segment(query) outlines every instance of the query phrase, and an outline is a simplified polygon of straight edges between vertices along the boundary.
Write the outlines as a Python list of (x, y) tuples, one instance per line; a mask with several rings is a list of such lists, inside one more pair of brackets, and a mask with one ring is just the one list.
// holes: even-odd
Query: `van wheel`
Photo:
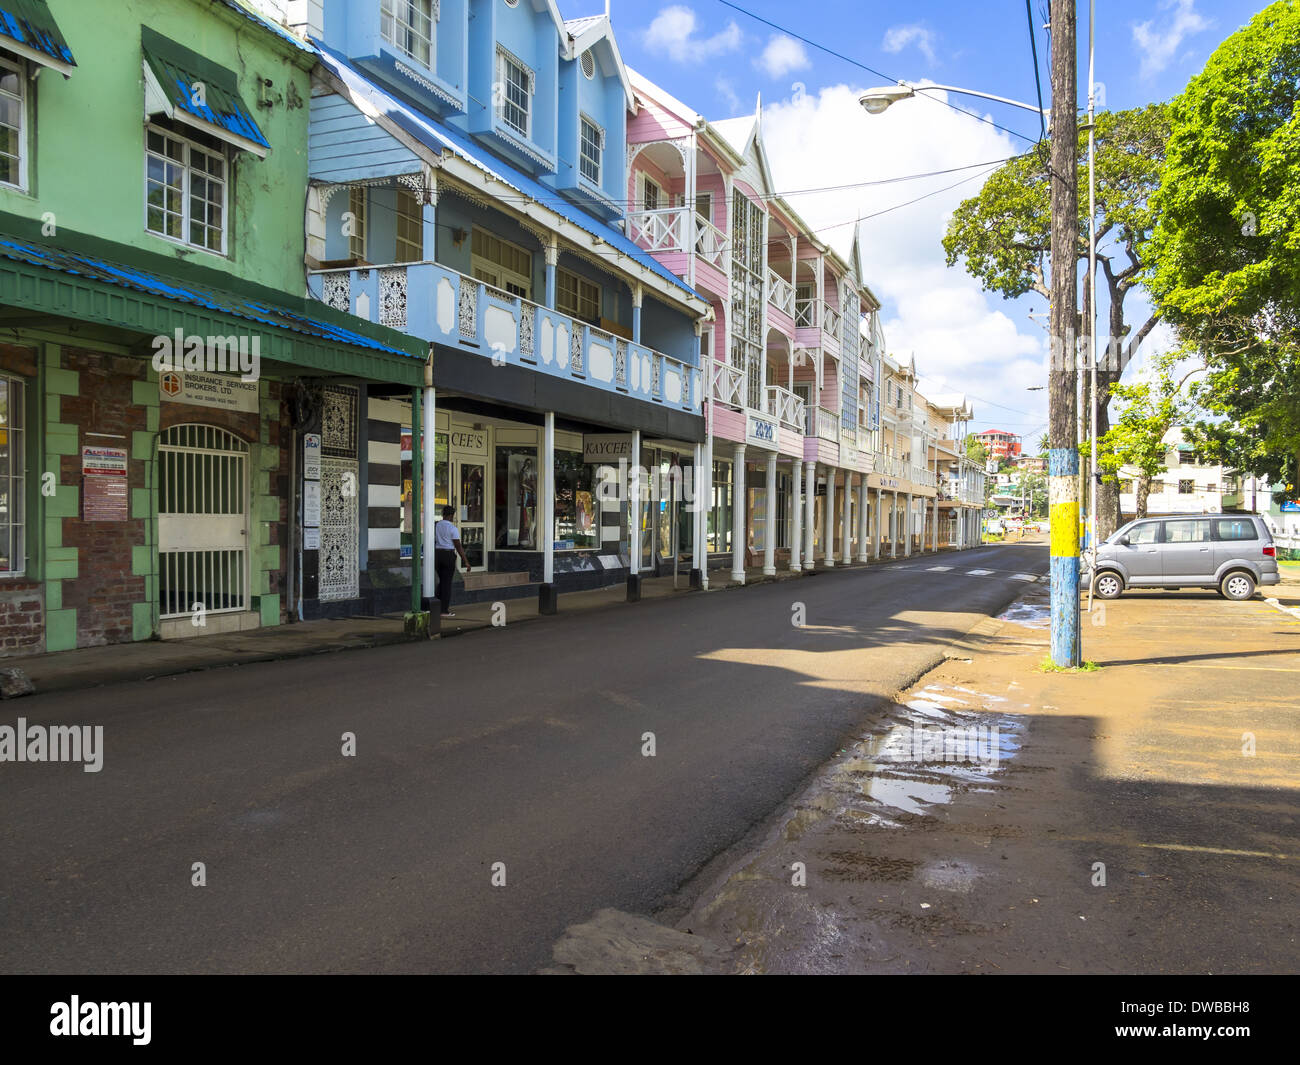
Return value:
[(1220, 593), (1229, 600), (1240, 601), (1248, 600), (1253, 596), (1256, 587), (1254, 579), (1250, 574), (1240, 571), (1236, 571), (1225, 576), (1220, 584)]
[(1097, 575), (1094, 587), (1099, 598), (1106, 599), (1115, 599), (1119, 597), (1123, 589), (1122, 579), (1115, 572), (1107, 571)]

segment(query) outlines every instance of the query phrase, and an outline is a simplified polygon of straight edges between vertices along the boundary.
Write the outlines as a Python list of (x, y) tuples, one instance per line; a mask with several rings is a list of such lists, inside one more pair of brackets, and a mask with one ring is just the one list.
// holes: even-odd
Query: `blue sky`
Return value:
[[(789, 31), (888, 75), (887, 80), (793, 38), (717, 0), (665, 3), (611, 0), (612, 17), (625, 62), (711, 119), (752, 112), (760, 92), (776, 184), (782, 191), (872, 181), (990, 161), (1022, 150), (1031, 142), (937, 104), (906, 100), (879, 116), (868, 116), (855, 104), (858, 90), (900, 78), (967, 87), (1033, 103), (1036, 92), (1024, 0), (917, 0), (907, 6), (828, 0), (797, 4), (750, 0), (739, 6)], [(977, 409), (976, 427), (1002, 427), (1037, 440), (1047, 422), (1045, 393), (1025, 390), (1046, 379), (1046, 332), (1027, 315), (1046, 308), (1036, 296), (1011, 302), (984, 292), (960, 267), (945, 268), (940, 240), (950, 211), (979, 188), (980, 170), (969, 181), (943, 192), (963, 174), (800, 196), (791, 201), (813, 228), (836, 225), (827, 235), (840, 244), (851, 239), (853, 218), (885, 212), (860, 224), (869, 282), (884, 303), (883, 318), (891, 352), (914, 354), (929, 392), (966, 392)], [(1101, 0), (1097, 5), (1097, 75), (1106, 108), (1124, 109), (1178, 94), (1218, 44), (1265, 5), (1227, 0)], [(950, 100), (1032, 140), (1038, 123), (1031, 113), (954, 94)], [(1040, 0), (1032, 0), (1045, 104), (1048, 92), (1047, 53)], [(1080, 106), (1086, 105), (1087, 5), (1080, 3)], [(574, 3), (561, 2), (565, 18), (591, 13)]]

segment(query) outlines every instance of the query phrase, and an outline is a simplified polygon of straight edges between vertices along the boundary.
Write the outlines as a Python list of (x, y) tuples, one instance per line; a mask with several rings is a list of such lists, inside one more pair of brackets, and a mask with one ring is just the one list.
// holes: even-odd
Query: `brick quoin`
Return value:
[[(145, 579), (132, 574), (132, 548), (146, 543), (146, 520), (132, 519), (120, 522), (86, 522), (79, 517), (63, 519), (63, 545), (78, 548), (78, 578), (63, 582), (63, 607), (77, 609), (77, 647), (85, 647), (132, 641), (133, 635), (132, 604), (145, 601)], [(80, 373), (79, 395), (61, 397), (60, 419), (78, 426), (78, 454), (61, 458), (61, 483), (82, 486), (80, 447), (90, 445), (122, 447), (130, 453), (133, 433), (147, 430), (147, 408), (133, 404), (132, 383), (145, 380), (148, 363), (144, 360), (67, 347), (63, 353), (63, 367)], [(128, 458), (128, 490), (145, 487), (145, 462)]]

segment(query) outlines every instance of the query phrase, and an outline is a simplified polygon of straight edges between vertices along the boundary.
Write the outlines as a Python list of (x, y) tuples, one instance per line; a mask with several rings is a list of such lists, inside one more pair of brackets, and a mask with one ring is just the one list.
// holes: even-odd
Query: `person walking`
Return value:
[(455, 512), (455, 508), (449, 505), (442, 508), (442, 519), (434, 524), (435, 551), (436, 597), (440, 601), (442, 617), (456, 617), (450, 610), (452, 587), (458, 554), (467, 573), (472, 569), (462, 545), (460, 531), (451, 520)]

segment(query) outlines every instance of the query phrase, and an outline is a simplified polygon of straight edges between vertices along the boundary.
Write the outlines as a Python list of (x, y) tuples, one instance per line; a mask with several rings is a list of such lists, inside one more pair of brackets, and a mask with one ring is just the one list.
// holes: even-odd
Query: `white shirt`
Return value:
[(435, 549), (454, 550), (454, 540), (460, 539), (460, 530), (450, 521), (443, 518), (436, 522), (434, 531)]

